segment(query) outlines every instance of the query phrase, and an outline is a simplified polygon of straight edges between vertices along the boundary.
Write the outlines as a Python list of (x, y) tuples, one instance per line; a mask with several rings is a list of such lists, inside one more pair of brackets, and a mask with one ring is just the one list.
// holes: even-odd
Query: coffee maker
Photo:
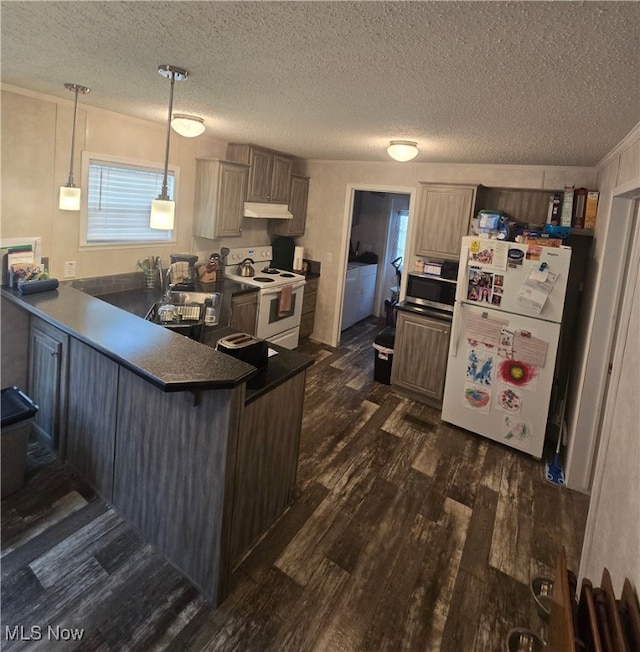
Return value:
[(171, 254), (170, 258), (169, 277), (169, 282), (175, 290), (191, 291), (195, 289), (195, 283), (197, 276), (195, 265), (198, 259), (198, 255), (186, 254)]

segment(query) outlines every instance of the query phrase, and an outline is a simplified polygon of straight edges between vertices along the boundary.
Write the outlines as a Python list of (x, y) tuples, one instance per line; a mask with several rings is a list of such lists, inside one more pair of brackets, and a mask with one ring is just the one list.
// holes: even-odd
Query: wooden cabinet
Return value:
[(374, 312), (376, 283), (377, 279), (377, 265), (353, 264), (348, 265), (345, 283), (345, 289), (343, 303), (343, 312), (341, 326), (341, 331), (364, 319)]
[(474, 213), (475, 208), (476, 186), (421, 184), (419, 190), (417, 217), (417, 233), (414, 251), (417, 256), (424, 256), (447, 260), (458, 260), (460, 251), (461, 238), (468, 233), (470, 220)]
[(33, 421), (33, 429), (39, 438), (52, 449), (59, 449), (64, 460), (64, 443), (63, 438), (66, 428), (68, 359), (68, 336), (46, 322), (34, 317), (31, 321), (29, 353), (29, 397), (40, 407)]
[(98, 492), (106, 501), (111, 502), (113, 498), (114, 461), (116, 442), (116, 418), (118, 387), (118, 364), (80, 341), (72, 338), (69, 343), (69, 366), (68, 419), (65, 453), (66, 461), (78, 471)]
[(253, 202), (274, 203), (287, 204), (290, 196), (290, 180), (293, 164), (293, 159), (287, 155), (267, 149), (248, 144), (229, 143), (227, 150), (227, 157), (232, 161), (238, 162), (249, 166), (247, 194), (246, 200)]
[(258, 291), (238, 295), (234, 295), (231, 300), (231, 313), (229, 326), (237, 330), (248, 334), (255, 335), (256, 331)]
[(302, 339), (310, 336), (313, 332), (315, 317), (315, 311), (317, 296), (318, 278), (307, 279), (304, 288), (302, 310), (300, 327), (299, 338)]
[(215, 159), (196, 159), (196, 181), (194, 211), (194, 235), (201, 237), (214, 238), (233, 236), (240, 236), (242, 231), (242, 224), (247, 185), (248, 167), (243, 164)]
[(451, 324), (447, 322), (398, 310), (391, 380), (393, 386), (417, 399), (427, 399), (429, 403), (441, 402), (443, 395)]
[(307, 204), (308, 200), (309, 178), (297, 175), (291, 175), (290, 197), (288, 207), (294, 218), (289, 220), (275, 219), (269, 220), (269, 224), (268, 229), (270, 234), (295, 237), (304, 235), (306, 226)]
[(265, 395), (245, 406), (239, 436), (235, 471), (233, 517), (231, 537), (231, 561), (234, 566), (252, 545), (282, 513), (290, 503), (295, 484), (304, 394), (305, 376), (303, 371)]

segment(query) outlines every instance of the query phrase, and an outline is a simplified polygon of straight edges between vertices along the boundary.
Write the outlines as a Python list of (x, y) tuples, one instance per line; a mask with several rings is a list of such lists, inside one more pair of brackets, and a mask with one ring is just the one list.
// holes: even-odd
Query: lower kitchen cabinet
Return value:
[(304, 394), (305, 372), (298, 374), (262, 397), (246, 405), (242, 418), (238, 443), (235, 472), (233, 518), (231, 533), (231, 561), (234, 566), (252, 545), (282, 513), (291, 502), (295, 483)]
[(419, 400), (425, 399), (430, 403), (441, 403), (443, 395), (451, 324), (448, 322), (398, 310), (391, 380), (393, 387)]
[(258, 299), (258, 292), (252, 292), (233, 296), (231, 302), (231, 313), (229, 326), (239, 331), (252, 335), (256, 334)]
[(69, 339), (67, 335), (49, 324), (33, 316), (31, 321), (29, 351), (28, 395), (40, 407), (33, 421), (33, 430), (40, 439), (52, 449), (60, 449), (60, 455), (64, 459), (64, 443), (62, 439), (66, 424), (68, 357), (68, 347)]
[(300, 328), (299, 338), (302, 339), (310, 336), (313, 332), (315, 316), (318, 282), (318, 278), (307, 279), (304, 288), (303, 301)]
[(98, 492), (108, 502), (112, 502), (116, 429), (117, 394), (118, 386), (118, 364), (78, 340), (71, 338), (69, 344), (69, 363), (68, 422), (65, 453), (66, 461), (78, 471)]

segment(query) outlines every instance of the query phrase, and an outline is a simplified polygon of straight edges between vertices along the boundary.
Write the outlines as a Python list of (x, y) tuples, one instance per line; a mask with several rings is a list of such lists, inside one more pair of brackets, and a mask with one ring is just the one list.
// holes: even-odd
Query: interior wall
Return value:
[[(270, 243), (265, 221), (245, 220), (242, 237), (213, 240), (192, 237), (196, 158), (225, 158), (227, 142), (207, 136), (189, 139), (172, 132), (169, 162), (180, 167), (176, 198), (176, 243), (147, 246), (80, 247), (80, 212), (58, 210), (58, 190), (68, 179), (73, 116), (73, 100), (55, 98), (3, 85), (1, 97), (2, 172), (1, 233), (2, 238), (42, 236), (42, 254), (49, 257), (51, 276), (63, 279), (64, 261), (76, 261), (78, 278), (135, 271), (138, 258), (158, 255), (168, 262), (169, 254), (177, 252), (207, 254), (224, 246), (262, 245)], [(153, 123), (89, 107), (79, 100), (74, 161), (74, 178), (79, 186), (81, 175), (81, 159), (83, 151), (137, 160), (156, 162), (159, 168), (163, 168), (166, 142), (166, 125)]]
[[(614, 189), (640, 183), (640, 124), (598, 167), (597, 187), (601, 191), (592, 254), (585, 285), (583, 314), (584, 322), (576, 339), (577, 346), (572, 373), (572, 392), (568, 398), (566, 419), (569, 433), (565, 464), (567, 487), (584, 492), (590, 492), (597, 447), (600, 435), (597, 429), (601, 418), (602, 395), (606, 381), (615, 321), (610, 318), (618, 299), (612, 292), (616, 277), (621, 274), (625, 241), (629, 237), (618, 222), (624, 221), (622, 213), (612, 218), (612, 209), (620, 204), (614, 204)], [(605, 259), (605, 250), (612, 252)]]
[(640, 586), (640, 479), (638, 472), (640, 465), (640, 405), (638, 401), (640, 394), (640, 337), (640, 257), (637, 252), (640, 247), (640, 216), (636, 217), (636, 249), (626, 289), (628, 303), (624, 306), (622, 328), (617, 343), (608, 402), (606, 407), (600, 446), (580, 568), (580, 576), (599, 581), (604, 566), (610, 571), (616, 595), (620, 595), (625, 578), (629, 578), (637, 592)]
[[(299, 243), (305, 247), (305, 256), (322, 262), (322, 278), (319, 284), (313, 339), (336, 346), (339, 330), (337, 318), (341, 305), (344, 268), (339, 263), (343, 255), (342, 243), (350, 234), (345, 232), (349, 217), (350, 189), (359, 187), (392, 190), (396, 192), (415, 192), (419, 182), (442, 183), (479, 184), (497, 187), (528, 188), (553, 190), (562, 188), (567, 184), (592, 188), (596, 187), (595, 169), (578, 167), (515, 166), (381, 162), (311, 161), (305, 163), (305, 174), (311, 177), (308, 202), (307, 228)], [(410, 222), (413, 217), (413, 206), (410, 213)], [(409, 223), (409, 235), (414, 231)]]

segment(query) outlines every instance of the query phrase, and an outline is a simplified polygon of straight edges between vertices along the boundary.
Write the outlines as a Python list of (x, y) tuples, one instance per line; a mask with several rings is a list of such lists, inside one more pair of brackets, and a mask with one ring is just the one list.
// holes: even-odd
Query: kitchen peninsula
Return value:
[[(50, 391), (57, 396), (58, 439), (51, 442), (60, 457), (81, 473), (114, 508), (165, 554), (172, 563), (217, 604), (226, 596), (233, 567), (261, 534), (277, 519), (289, 502), (295, 480), (306, 370), (312, 363), (312, 358), (271, 344), (274, 354), (266, 371), (259, 374), (254, 367), (150, 322), (64, 284), (56, 290), (22, 296), (13, 290), (2, 288), (2, 344), (4, 381), (12, 383), (21, 366), (24, 379), (54, 366)], [(219, 336), (231, 331), (222, 323)]]

